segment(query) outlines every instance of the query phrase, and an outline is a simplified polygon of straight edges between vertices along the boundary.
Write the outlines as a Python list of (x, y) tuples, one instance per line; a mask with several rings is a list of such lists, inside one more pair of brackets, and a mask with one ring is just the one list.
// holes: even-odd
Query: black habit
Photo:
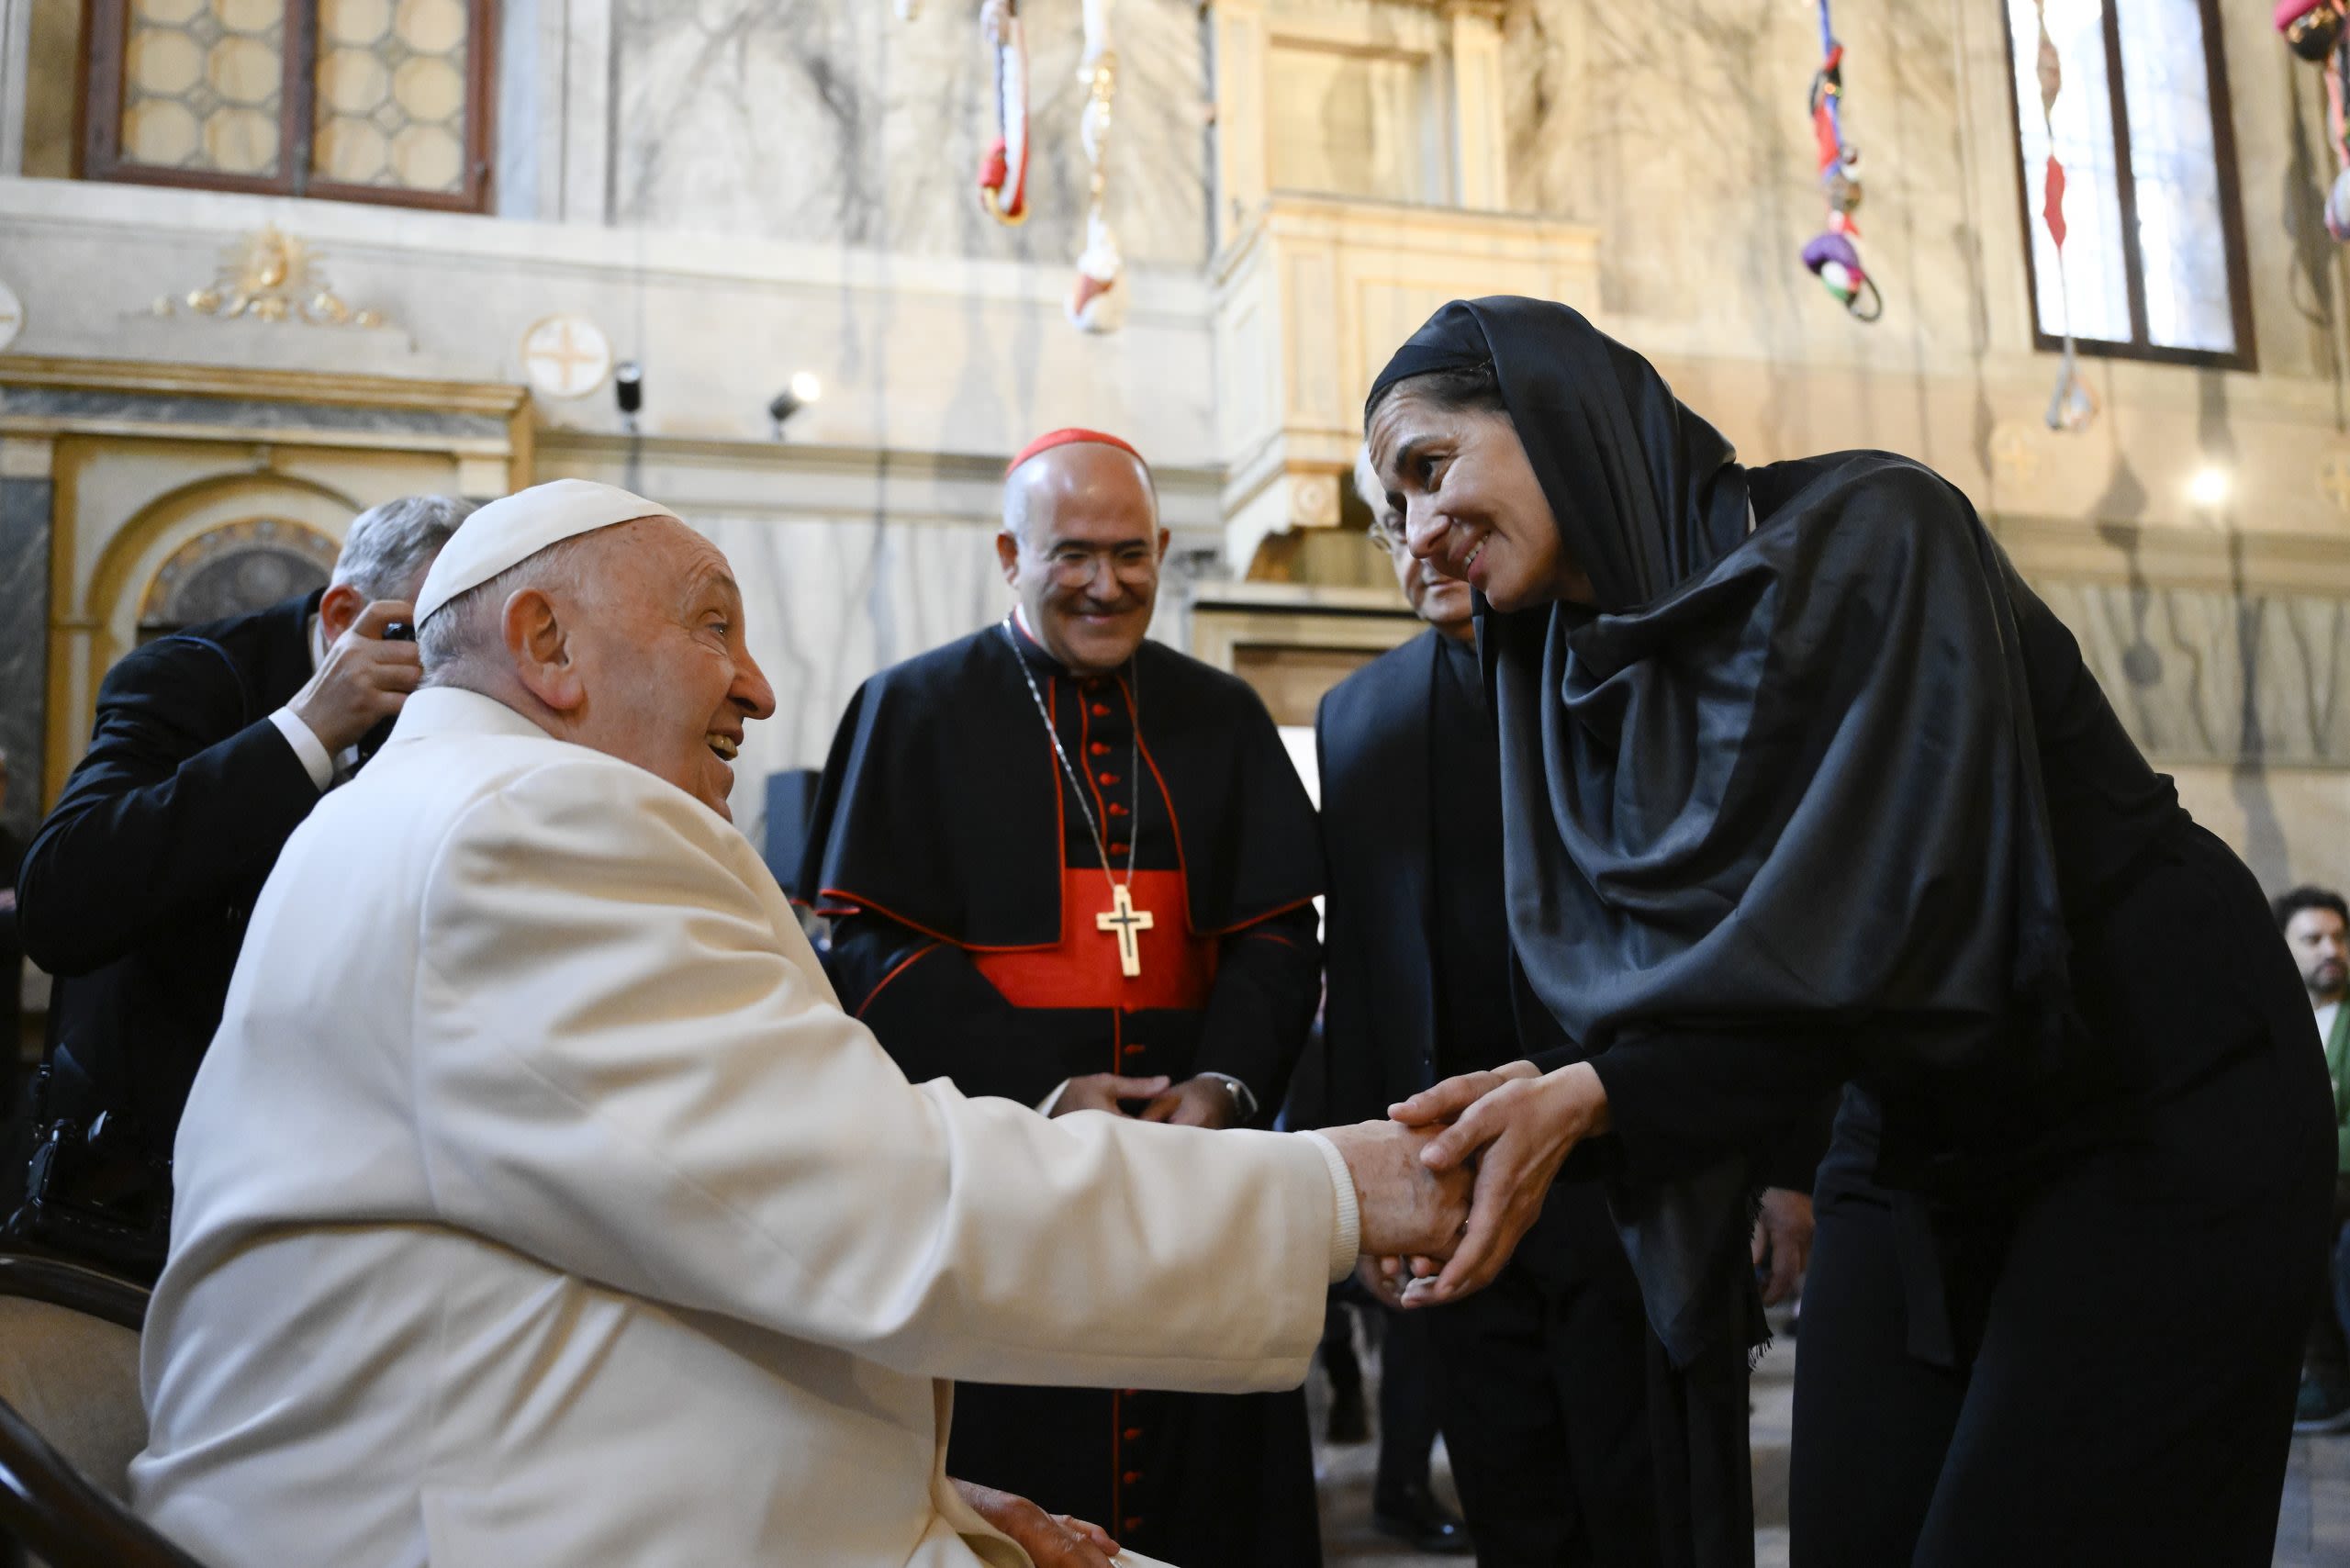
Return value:
[[(1326, 1025), (1334, 1122), (1383, 1117), (1389, 1105), (1441, 1079), (1528, 1056), (1517, 1023), (1503, 883), (1503, 835), (1496, 742), (1472, 646), (1429, 631), (1357, 671), (1325, 696), (1316, 718), (1327, 873)], [(1561, 1182), (1504, 1273), (1484, 1292), (1451, 1305), (1406, 1316), (1430, 1334), (1438, 1362), (1438, 1409), (1455, 1477), (1483, 1568), (1639, 1567), (1661, 1562), (1656, 1489), (1646, 1428), (1645, 1327), (1639, 1292), (1595, 1183)]]
[[(1265, 1126), (1280, 1104), (1315, 1012), (1319, 968), (1314, 908), (1323, 872), (1313, 808), (1260, 701), (1237, 679), (1147, 641), (1117, 677), (1075, 678), (1010, 621), (877, 674), (853, 698), (826, 765), (797, 892), (836, 920), (829, 963), (842, 999), (915, 1081), (947, 1076), (964, 1092), (1037, 1104), (1072, 1076), (1225, 1073), (1248, 1086)], [(1272, 1567), (1319, 1561), (1315, 1503), (1303, 1394), (1228, 1396), (961, 1385), (948, 1452), (950, 1473), (1100, 1523), (1138, 1551), (1176, 1562)], [(1155, 924), (1139, 936), (1140, 976), (1123, 975), (1116, 943), (1093, 919), (1110, 907), (1103, 854)], [(1069, 785), (1036, 705), (1042, 699), (1085, 791)]]
[[(125, 1223), (152, 1229), (169, 1210), (168, 1162), (185, 1100), (219, 1018), (252, 906), (285, 841), (321, 797), (303, 763), (268, 716), (289, 700), (313, 675), (309, 626), (319, 591), (264, 610), (161, 638), (126, 654), (102, 681), (90, 745), (30, 845), (17, 876), (18, 926), (25, 954), (56, 979), (44, 1071), (12, 1144), (28, 1144), (32, 1123), (68, 1119), (85, 1130), (105, 1113), (113, 1170), (86, 1172)], [(82, 1254), (118, 1269), (151, 1273), (162, 1257), (159, 1230), (150, 1257)], [(13, 1209), (26, 1173), (16, 1159), (0, 1177), (0, 1200)], [(88, 1196), (65, 1176), (52, 1196), (75, 1204)], [(77, 1252), (77, 1241), (45, 1231), (38, 1239), (53, 1250)]]
[(1744, 1218), (1722, 1200), (1727, 1158), (1834, 1082), (1851, 1086), (1819, 1189), (1820, 1221), (1806, 1301), (1792, 1493), (1794, 1563), (1942, 1567), (2091, 1561), (2266, 1564), (2274, 1535), (2306, 1311), (2322, 1264), (2333, 1181), (2330, 1101), (2298, 980), (2250, 873), (2186, 815), (2130, 742), (2064, 627), (2017, 576), (1959, 491), (1924, 467), (1886, 453), (1850, 453), (1748, 469), (1645, 362), (1561, 305), (1501, 298), (1446, 307), (1389, 372), (1490, 363), (1572, 560), (1589, 576), (1597, 603), (1485, 614), (1482, 628), (1501, 738), (1513, 939), (1532, 983), (1606, 1087), (1624, 1176), (1616, 1194), (1652, 1321), (1677, 1352), (1702, 1348)]

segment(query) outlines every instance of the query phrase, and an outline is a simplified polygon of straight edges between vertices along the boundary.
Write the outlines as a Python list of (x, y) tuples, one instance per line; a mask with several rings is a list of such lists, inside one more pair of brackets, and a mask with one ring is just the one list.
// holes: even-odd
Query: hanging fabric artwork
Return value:
[(1080, 119), (1080, 137), (1089, 169), (1086, 242), (1076, 262), (1077, 271), (1067, 302), (1068, 316), (1082, 330), (1098, 333), (1114, 332), (1124, 322), (1127, 292), (1121, 286), (1124, 261), (1107, 214), (1105, 162), (1117, 84), (1117, 57), (1110, 33), (1112, 0), (1084, 0), (1084, 50), (1077, 77), (1086, 95)]
[[(1106, 162), (1119, 67), (1111, 32), (1112, 0), (1083, 0), (1083, 48), (1077, 76), (1085, 95), (1080, 119), (1080, 141), (1089, 169), (1085, 237), (1066, 305), (1069, 317), (1080, 330), (1100, 334), (1117, 330), (1126, 311), (1123, 254), (1108, 217)], [(995, 78), (993, 138), (980, 160), (977, 181), (981, 204), (994, 220), (1008, 227), (1024, 223), (1029, 212), (1026, 185), (1030, 155), (1030, 65), (1019, 0), (982, 0), (980, 29), (991, 60)], [(911, 20), (919, 13), (921, 0), (893, 0), (899, 17)]]
[(1829, 0), (1818, 0), (1823, 62), (1811, 83), (1808, 109), (1817, 144), (1818, 175), (1829, 207), (1827, 228), (1805, 245), (1800, 255), (1804, 265), (1856, 319), (1874, 323), (1883, 313), (1882, 296), (1862, 264), (1856, 242), (1861, 235), (1852, 216), (1861, 203), (1862, 190), (1856, 172), (1859, 151), (1843, 138), (1841, 121), (1843, 46), (1833, 36)]
[(2066, 181), (2065, 168), (2056, 155), (2053, 111), (2063, 84), (2061, 60), (2046, 25), (2044, 0), (2035, 0), (2038, 27), (2036, 73), (2049, 148), (2044, 172), (2042, 216), (2053, 241), (2057, 262), (2056, 271), (2065, 331), (2060, 369), (2044, 418), (2050, 430), (2075, 432), (2086, 427), (2095, 417), (2098, 408), (2094, 394), (2081, 377), (2072, 326), (2064, 253), (2067, 230), (2063, 209)]
[(2345, 75), (2350, 75), (2350, 38), (2345, 37), (2345, 11), (2350, 0), (2279, 0), (2273, 12), (2274, 24), (2296, 56), (2321, 66), (2327, 97), (2328, 139), (2337, 169), (2323, 207), (2323, 221), (2330, 235), (2338, 242), (2350, 242), (2350, 125), (2345, 124)]
[[(1028, 61), (1017, 0), (987, 0), (981, 10), (981, 31), (994, 57), (996, 135), (981, 160), (978, 181), (981, 203), (997, 222), (1013, 227), (1025, 221), (1027, 215), (1025, 184), (1029, 151)], [(911, 6), (915, 0), (901, 0), (901, 6)]]

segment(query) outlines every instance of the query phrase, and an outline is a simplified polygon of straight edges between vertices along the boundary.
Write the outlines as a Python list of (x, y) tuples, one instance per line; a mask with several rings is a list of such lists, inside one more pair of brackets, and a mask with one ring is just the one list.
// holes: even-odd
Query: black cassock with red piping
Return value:
[[(841, 724), (823, 777), (796, 891), (836, 920), (829, 965), (842, 999), (915, 1081), (947, 1076), (965, 1092), (1038, 1103), (1071, 1077), (1225, 1074), (1246, 1086), (1264, 1126), (1281, 1103), (1320, 994), (1315, 910), (1324, 873), (1313, 808), (1260, 700), (1237, 678), (1148, 642), (1117, 676), (1075, 677), (1009, 622), (880, 672), (859, 689)], [(1179, 1562), (1272, 1567), (1319, 1562), (1311, 1458), (1301, 1394), (1231, 1396), (966, 1385), (957, 1388), (949, 1472), (1099, 1522), (1136, 1551)], [(1114, 919), (1121, 890), (1136, 914), (1130, 966)]]

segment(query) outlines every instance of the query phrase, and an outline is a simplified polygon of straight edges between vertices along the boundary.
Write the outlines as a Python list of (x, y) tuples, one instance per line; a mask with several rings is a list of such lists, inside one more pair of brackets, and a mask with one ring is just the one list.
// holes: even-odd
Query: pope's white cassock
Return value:
[(1251, 1391), (1298, 1383), (1321, 1327), (1326, 1282), (1351, 1262), (1356, 1220), (1342, 1162), (1316, 1138), (1161, 1127), (1091, 1114), (1050, 1121), (1009, 1102), (965, 1099), (944, 1081), (912, 1087), (860, 1025), (844, 1015), (785, 899), (744, 838), (698, 800), (635, 766), (560, 740), (487, 697), (436, 687), (412, 698), (390, 743), (357, 781), (328, 797), (289, 841), (256, 909), (221, 1028), (197, 1079), (179, 1137), (172, 1257), (155, 1293), (143, 1350), (151, 1442), (132, 1471), (138, 1510), (213, 1568), (746, 1568), (1024, 1563), (1025, 1557), (966, 1508), (941, 1473), (952, 1379)]

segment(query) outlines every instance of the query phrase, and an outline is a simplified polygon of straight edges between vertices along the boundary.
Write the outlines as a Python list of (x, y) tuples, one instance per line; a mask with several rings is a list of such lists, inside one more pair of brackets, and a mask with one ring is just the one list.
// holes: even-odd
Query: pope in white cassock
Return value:
[(288, 843), (255, 910), (226, 1010), (180, 1126), (172, 1256), (154, 1294), (143, 1350), (151, 1442), (132, 1470), (139, 1512), (214, 1568), (702, 1568), (1101, 1564), (1101, 1535), (944, 1476), (951, 1379), (1238, 1391), (1295, 1384), (1319, 1336), (1326, 1290), (1358, 1253), (1444, 1252), (1464, 1215), (1464, 1178), (1440, 1187), (1416, 1158), (1421, 1136), (1382, 1124), (1298, 1136), (1180, 1128), (1087, 1113), (1060, 1119), (906, 1079), (837, 1002), (776, 883), (726, 816), (734, 747), (775, 698), (744, 645), (742, 601), (721, 553), (658, 506), (610, 487), (565, 479), (486, 506), (459, 528), (416, 603), (426, 683), (368, 770), (324, 801)]

